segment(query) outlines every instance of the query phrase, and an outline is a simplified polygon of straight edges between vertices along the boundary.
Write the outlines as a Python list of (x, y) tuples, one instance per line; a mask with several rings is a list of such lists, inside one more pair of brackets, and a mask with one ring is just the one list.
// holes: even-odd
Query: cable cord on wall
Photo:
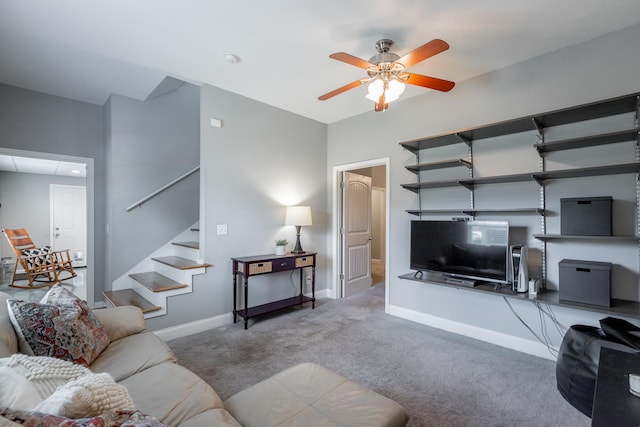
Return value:
[(567, 328), (558, 321), (549, 304), (546, 304), (546, 311), (539, 302), (536, 301), (535, 303), (539, 310), (547, 316), (552, 322), (556, 328), (556, 330), (560, 336), (564, 336), (567, 330)]
[[(558, 351), (552, 346), (548, 337), (546, 334), (546, 326), (541, 327), (543, 337), (541, 337), (520, 317), (515, 310), (506, 297), (502, 297), (507, 304), (514, 315), (529, 331), (538, 341), (544, 345), (547, 349), (554, 357), (558, 357)], [(539, 309), (539, 315), (541, 320), (541, 324), (544, 324), (543, 317), (541, 312)]]
[[(294, 292), (294, 296), (298, 294), (297, 293), (299, 290), (298, 286), (296, 285), (295, 280), (293, 276), (294, 274), (297, 270), (291, 270), (290, 273), (289, 281), (291, 286), (292, 287)], [(303, 285), (303, 292), (304, 290), (304, 283)]]

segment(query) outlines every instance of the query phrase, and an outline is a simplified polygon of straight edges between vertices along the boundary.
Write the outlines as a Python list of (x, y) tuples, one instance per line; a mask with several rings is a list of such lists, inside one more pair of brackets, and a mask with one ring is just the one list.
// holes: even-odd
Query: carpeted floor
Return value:
[(398, 402), (405, 407), (410, 416), (409, 426), (589, 426), (591, 420), (566, 403), (555, 387), (555, 366), (553, 362), (390, 316), (384, 313), (384, 284), (380, 284), (351, 297), (339, 300), (325, 299), (318, 301), (314, 311), (307, 305), (250, 321), (248, 331), (240, 323), (173, 340), (169, 344), (181, 364), (198, 374), (214, 388), (223, 400), (237, 392), (297, 363), (308, 361), (319, 363)]

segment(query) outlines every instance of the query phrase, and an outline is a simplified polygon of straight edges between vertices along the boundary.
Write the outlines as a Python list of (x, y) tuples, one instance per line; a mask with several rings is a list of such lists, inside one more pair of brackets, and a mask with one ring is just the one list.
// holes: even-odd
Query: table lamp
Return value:
[(295, 254), (304, 253), (300, 243), (300, 232), (301, 226), (308, 226), (312, 225), (312, 221), (311, 210), (309, 206), (289, 206), (286, 208), (285, 225), (288, 226), (295, 226), (297, 235), (295, 248), (291, 252)]

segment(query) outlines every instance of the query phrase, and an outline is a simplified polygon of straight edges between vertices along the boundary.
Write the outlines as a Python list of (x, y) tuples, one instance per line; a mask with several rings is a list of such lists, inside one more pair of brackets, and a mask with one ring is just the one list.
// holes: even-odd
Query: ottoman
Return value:
[(306, 427), (314, 425), (333, 426), (361, 426), (400, 427), (406, 425), (408, 418), (404, 408), (395, 402), (379, 394), (359, 385), (328, 369), (313, 363), (303, 363), (285, 370), (234, 395), (224, 402), (225, 409), (239, 422), (245, 427), (302, 426)]

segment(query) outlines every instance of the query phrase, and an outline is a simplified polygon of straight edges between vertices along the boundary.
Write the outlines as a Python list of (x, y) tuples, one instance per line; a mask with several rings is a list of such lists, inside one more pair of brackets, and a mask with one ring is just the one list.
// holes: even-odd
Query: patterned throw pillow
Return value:
[(75, 307), (77, 303), (81, 302), (82, 300), (62, 285), (58, 283), (50, 288), (48, 292), (44, 295), (40, 301), (41, 304), (46, 304), (63, 306), (68, 307)]
[(22, 250), (22, 252), (25, 257), (29, 257), (26, 262), (32, 267), (36, 265), (42, 266), (51, 264), (51, 261), (49, 255), (51, 252), (51, 246), (45, 246), (41, 248), (29, 249)]
[(35, 411), (23, 411), (6, 408), (0, 408), (0, 425), (4, 425), (3, 420), (28, 427), (133, 427), (169, 427), (153, 416), (137, 411), (110, 411), (96, 417), (77, 419), (72, 419), (43, 413)]
[(110, 341), (105, 329), (89, 308), (86, 302), (79, 299), (61, 285), (55, 285), (47, 294), (40, 303), (18, 300), (7, 300), (10, 318), (19, 338), (20, 352), (29, 355), (53, 357), (89, 366), (98, 355), (106, 348)]

